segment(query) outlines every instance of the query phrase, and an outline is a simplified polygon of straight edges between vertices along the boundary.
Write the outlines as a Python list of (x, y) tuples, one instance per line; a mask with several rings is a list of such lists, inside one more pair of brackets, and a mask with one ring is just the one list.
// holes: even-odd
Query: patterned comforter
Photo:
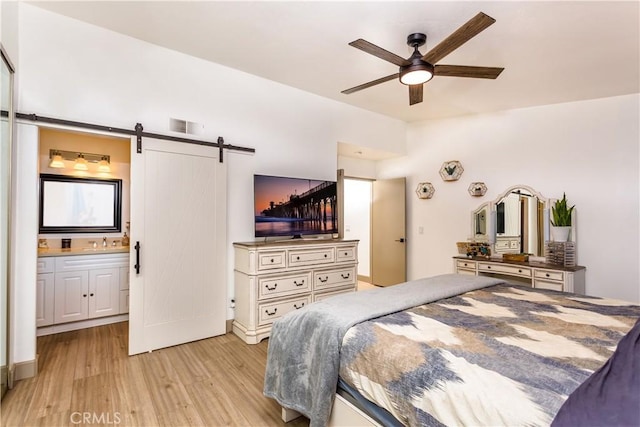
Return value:
[(462, 425), (487, 426), (549, 425), (567, 397), (611, 356), (618, 342), (631, 328), (640, 315), (640, 307), (625, 302), (501, 284), (463, 294), (374, 319), (352, 327), (343, 338), (340, 360), (340, 377), (367, 398), (388, 411), (404, 424), (412, 426)]

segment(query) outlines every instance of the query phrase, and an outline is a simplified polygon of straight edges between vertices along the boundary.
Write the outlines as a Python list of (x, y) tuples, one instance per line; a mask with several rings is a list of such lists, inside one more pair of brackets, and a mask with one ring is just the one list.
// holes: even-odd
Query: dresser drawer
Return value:
[(542, 270), (535, 270), (534, 275), (535, 279), (536, 278), (551, 280), (564, 282), (564, 274), (562, 271)]
[(314, 277), (313, 281), (314, 285), (314, 290), (324, 289), (352, 284), (356, 284), (356, 271), (355, 266), (345, 268), (327, 271), (320, 271), (314, 272)]
[(271, 252), (258, 252), (258, 270), (262, 271), (271, 269), (282, 268), (286, 266), (286, 251), (275, 251)]
[(304, 266), (334, 263), (335, 259), (335, 247), (327, 248), (309, 250), (290, 250), (288, 255), (289, 267)]
[(341, 262), (354, 261), (356, 260), (356, 248), (354, 247), (337, 247), (336, 250), (336, 256), (337, 262)]
[(37, 258), (37, 272), (38, 274), (43, 273), (49, 273), (54, 272), (55, 266), (55, 258), (53, 257), (39, 257), (41, 258)]
[(467, 269), (467, 270), (471, 269), (475, 270), (477, 262), (475, 261), (456, 260), (456, 265), (458, 269)]
[(498, 249), (509, 249), (510, 247), (510, 241), (508, 240), (496, 240), (495, 244), (495, 248)]
[(547, 289), (558, 291), (563, 291), (563, 283), (552, 281), (540, 279), (536, 279), (534, 283), (534, 288)]
[(258, 304), (258, 326), (274, 323), (273, 322), (277, 319), (292, 311), (305, 307), (311, 302), (311, 298), (310, 294), (305, 296), (278, 302)]
[(270, 277), (263, 277), (258, 279), (259, 300), (301, 293), (309, 292), (311, 288), (311, 272), (302, 272), (294, 275)]
[(531, 277), (531, 269), (527, 267), (522, 267), (509, 265), (491, 264), (484, 263), (480, 262), (478, 265), (478, 271), (483, 272), (498, 273), (502, 273), (510, 275), (525, 277)]

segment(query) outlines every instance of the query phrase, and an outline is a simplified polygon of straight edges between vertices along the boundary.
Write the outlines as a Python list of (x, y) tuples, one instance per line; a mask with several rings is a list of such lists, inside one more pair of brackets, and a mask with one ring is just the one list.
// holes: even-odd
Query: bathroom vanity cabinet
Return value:
[(129, 256), (128, 252), (105, 252), (99, 253), (59, 254), (41, 254), (38, 259), (37, 290), (37, 303), (36, 307), (38, 335), (43, 335), (128, 320), (128, 294)]

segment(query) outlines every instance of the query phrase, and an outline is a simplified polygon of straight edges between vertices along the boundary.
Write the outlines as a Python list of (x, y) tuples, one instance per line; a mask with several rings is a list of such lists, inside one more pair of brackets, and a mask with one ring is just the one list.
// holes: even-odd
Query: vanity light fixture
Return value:
[(98, 171), (101, 172), (111, 172), (111, 171), (108, 160), (107, 160), (106, 156), (103, 156), (101, 160), (98, 163)]
[(50, 159), (49, 166), (51, 168), (65, 168), (65, 160), (74, 162), (73, 168), (76, 170), (81, 170), (85, 171), (89, 170), (89, 163), (95, 163), (98, 165), (97, 172), (110, 172), (110, 155), (96, 154), (80, 152), (67, 151), (55, 149), (49, 149), (49, 155)]
[(54, 150), (54, 154), (50, 154), (51, 162), (50, 160), (49, 167), (52, 168), (63, 168), (65, 167), (63, 159), (60, 153)]
[(84, 171), (88, 170), (88, 166), (87, 161), (82, 153), (79, 153), (77, 158), (75, 160), (74, 169), (76, 170), (80, 170)]

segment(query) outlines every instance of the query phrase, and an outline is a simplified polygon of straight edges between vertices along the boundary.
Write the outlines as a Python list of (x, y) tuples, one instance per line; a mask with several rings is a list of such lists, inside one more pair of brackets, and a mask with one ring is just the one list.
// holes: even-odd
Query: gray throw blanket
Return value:
[(361, 322), (423, 304), (504, 282), (494, 278), (450, 274), (415, 280), (391, 287), (363, 291), (326, 299), (290, 313), (275, 322), (270, 335), (264, 389), (265, 395), (278, 401), (280, 405), (297, 411), (310, 418), (310, 427), (320, 427), (328, 424), (338, 380), (340, 351), (343, 337), (349, 328)]

